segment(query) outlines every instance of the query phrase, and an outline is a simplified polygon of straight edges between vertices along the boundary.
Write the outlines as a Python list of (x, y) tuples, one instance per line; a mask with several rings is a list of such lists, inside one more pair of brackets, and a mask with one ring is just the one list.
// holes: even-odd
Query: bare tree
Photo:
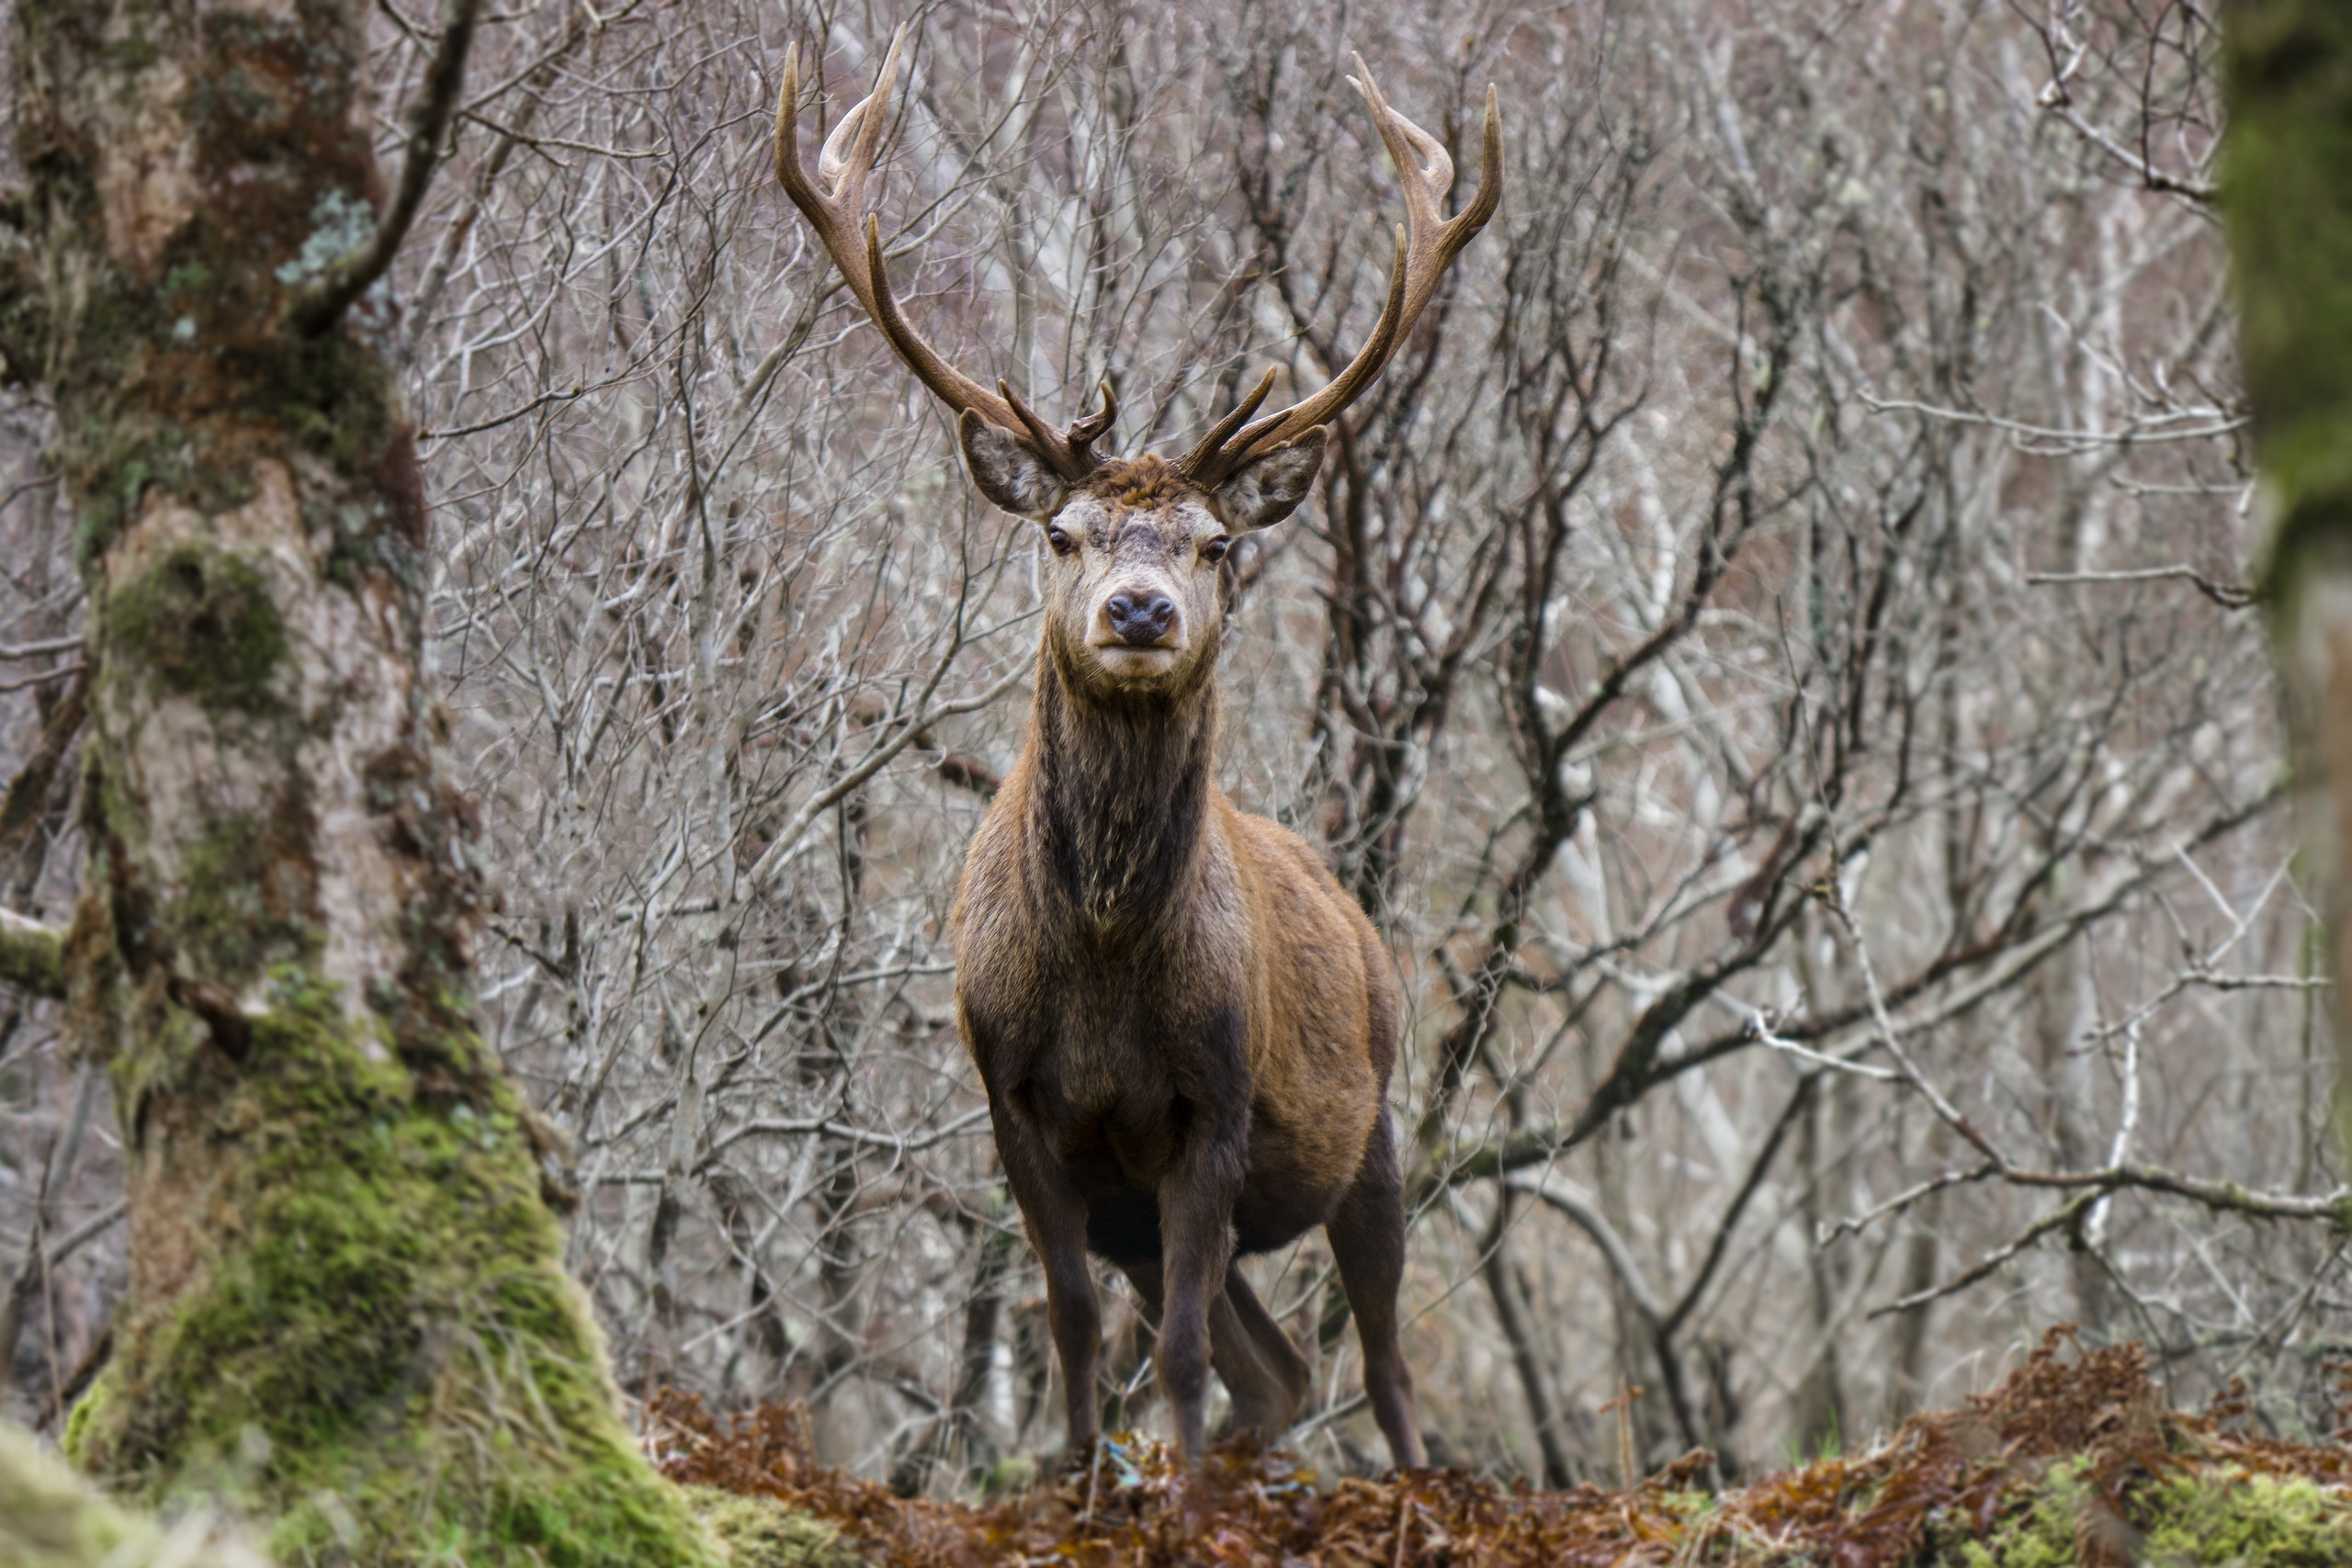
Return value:
[[(425, 608), (491, 879), (478, 995), (485, 1041), (571, 1145), (570, 1252), (632, 1391), (670, 1380), (725, 1401), (803, 1399), (825, 1454), (909, 1486), (974, 1486), (1057, 1439), (1035, 1265), (1014, 1230), (976, 1079), (953, 1037), (944, 923), (954, 868), (1020, 733), (1038, 590), (1034, 542), (966, 500), (952, 440), (768, 181), (766, 62), (808, 48), (820, 131), (872, 81), (865, 41), (909, 19), (923, 30), (878, 180), (885, 257), (908, 314), (952, 361), (1013, 365), (1016, 388), (1116, 386), (1125, 446), (1169, 447), (1272, 362), (1311, 394), (1378, 317), (1396, 186), (1340, 97), (1351, 50), (1462, 156), (1487, 80), (1510, 105), (1509, 199), (1366, 399), (1340, 420), (1320, 495), (1229, 570), (1224, 751), (1235, 799), (1317, 841), (1386, 939), (1409, 1021), (1396, 1089), (1412, 1204), (1407, 1338), (1434, 1454), (1502, 1473), (1614, 1477), (1621, 1407), (1638, 1465), (1703, 1444), (1727, 1476), (1977, 1387), (2052, 1319), (2143, 1340), (2184, 1401), (2241, 1375), (2281, 1429), (2309, 1419), (2346, 1330), (2326, 953), (2287, 816), (2269, 650), (2246, 586), (2253, 500), (2215, 186), (2219, 39), (2198, 6), (1924, 0), (1829, 13), (1790, 0), (1351, 12), (1338, 23), (1238, 0), (1203, 10), (577, 6), (550, 0), (484, 17), (447, 154), (389, 282), (435, 519)], [(79, 1087), (47, 1004), (11, 1012), (0, 1050), (0, 1263), (23, 1287), (12, 1408), (43, 1416), (102, 1341), (125, 1267), (106, 1083), (74, 1147)], [(0, 682), (22, 912), (60, 927), (85, 848), (76, 588), (50, 402), (21, 393), (7, 418)], [(1273, 1314), (1322, 1350), (1299, 1442), (1330, 1470), (1374, 1462), (1330, 1258), (1309, 1243), (1252, 1272)], [(371, 78), (408, 103), (437, 35), (406, 7), (374, 23)], [(1102, 1378), (1128, 1420), (1153, 1419), (1148, 1326), (1117, 1305)]]

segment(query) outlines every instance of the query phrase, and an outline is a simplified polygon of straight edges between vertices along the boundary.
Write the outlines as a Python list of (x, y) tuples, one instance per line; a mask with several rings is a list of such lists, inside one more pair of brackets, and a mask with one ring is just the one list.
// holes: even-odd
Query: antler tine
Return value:
[(819, 176), (824, 188), (810, 183), (798, 154), (797, 114), (802, 59), (797, 42), (788, 48), (775, 118), (775, 152), (778, 180), (826, 247), (861, 306), (874, 315), (874, 290), (861, 243), (865, 191), (888, 118), (888, 96), (894, 85), (906, 30), (902, 26), (886, 55), (874, 91), (845, 113), (820, 150)]
[(818, 175), (835, 202), (854, 213), (865, 207), (865, 187), (872, 173), (888, 116), (890, 96), (895, 87), (906, 30), (903, 25), (895, 35), (877, 75), (875, 88), (842, 117), (820, 148), (818, 160)]
[(1073, 423), (1066, 432), (1065, 438), (1073, 459), (1091, 468), (1100, 461), (1091, 451), (1091, 446), (1111, 429), (1116, 419), (1118, 404), (1114, 390), (1107, 378), (1098, 383), (1100, 400), (1095, 412)]
[(999, 393), (1011, 409), (1030, 438), (1043, 449), (1050, 452), (1062, 442), (1011, 388), (1007, 380), (1000, 378), (998, 382)]
[(1255, 387), (1211, 429), (1192, 453), (1180, 462), (1179, 468), (1189, 473), (1195, 471), (1202, 459), (1214, 457), (1221, 451), (1227, 439), (1247, 421), (1270, 393), (1277, 378), (1278, 370), (1269, 367)]
[(1115, 422), (1119, 407), (1115, 392), (1107, 378), (1098, 382), (1099, 402), (1096, 411), (1072, 424), (1066, 434), (1072, 443), (1091, 443), (1107, 433)]
[(902, 24), (894, 36), (870, 94), (842, 117), (819, 152), (818, 182), (812, 184), (800, 162), (797, 128), (801, 62), (797, 44), (787, 50), (775, 126), (775, 154), (779, 181), (824, 245), (857, 300), (899, 356), (931, 391), (957, 413), (968, 410), (1000, 428), (1027, 435), (1065, 479), (1080, 479), (1097, 465), (1083, 441), (1054, 434), (1000, 382), (1004, 395), (991, 394), (941, 356), (904, 321), (888, 282), (876, 217), (867, 207), (866, 190), (880, 147), (908, 27)]
[(1422, 313), (1453, 260), (1492, 217), (1501, 197), (1501, 141), (1498, 95), (1489, 85), (1483, 128), (1480, 181), (1469, 206), (1449, 221), (1442, 219), (1442, 204), (1453, 178), (1453, 163), (1438, 141), (1390, 107), (1359, 55), (1352, 57), (1358, 74), (1350, 79), (1370, 108), (1403, 186), (1408, 222), (1399, 231), (1388, 297), (1372, 335), (1351, 361), (1315, 396), (1236, 431), (1264, 389), (1218, 424), (1179, 465), (1188, 476), (1204, 484), (1218, 483), (1254, 453), (1288, 442), (1343, 412), (1374, 382)]

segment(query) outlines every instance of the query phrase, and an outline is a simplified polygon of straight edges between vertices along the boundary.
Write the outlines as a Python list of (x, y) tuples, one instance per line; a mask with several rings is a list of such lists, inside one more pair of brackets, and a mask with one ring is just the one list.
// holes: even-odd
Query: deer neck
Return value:
[(1040, 651), (1038, 687), (1028, 741), (1036, 759), (1032, 818), (1039, 877), (1082, 927), (1102, 937), (1134, 938), (1162, 928), (1187, 908), (1186, 887), (1208, 831), (1218, 699), (1212, 660), (1205, 676), (1182, 692), (1147, 697), (1106, 697), (1085, 691), (1067, 676), (1048, 646)]

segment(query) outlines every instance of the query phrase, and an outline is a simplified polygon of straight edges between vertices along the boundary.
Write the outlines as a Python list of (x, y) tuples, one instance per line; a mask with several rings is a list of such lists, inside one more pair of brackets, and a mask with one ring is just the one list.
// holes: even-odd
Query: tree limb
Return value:
[(480, 0), (445, 0), (439, 43), (411, 110), (405, 159), (392, 204), (365, 246), (339, 259), (294, 299), (290, 313), (294, 327), (307, 337), (324, 333), (389, 268), (414, 220), (440, 156), (441, 143), (458, 96)]
[(34, 996), (62, 1001), (66, 992), (63, 956), (63, 932), (6, 909), (0, 909), (0, 982), (10, 984)]

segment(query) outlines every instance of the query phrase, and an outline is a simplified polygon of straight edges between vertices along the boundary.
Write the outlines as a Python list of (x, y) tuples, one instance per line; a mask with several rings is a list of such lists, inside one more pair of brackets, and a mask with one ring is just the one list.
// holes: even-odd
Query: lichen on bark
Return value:
[(279, 1562), (692, 1564), (716, 1561), (711, 1538), (636, 1452), (540, 1187), (548, 1141), (474, 1028), (470, 942), (482, 897), (467, 803), (448, 777), (446, 718), (422, 676), (424, 501), (411, 434), (378, 336), (390, 319), (380, 298), (329, 322), (295, 319), (301, 289), (368, 231), (379, 192), (360, 85), (367, 8), (357, 0), (183, 6), (26, 0), (17, 6), (17, 149), (31, 185), (16, 205), (0, 330), (10, 374), (37, 374), (51, 396), (92, 623), (82, 819), (89, 863), (72, 930), (10, 945), (59, 969), (74, 1048), (111, 1074), (128, 1166), (131, 1272), (108, 1366), (68, 1425), (68, 1449), (90, 1471), (136, 1499), (224, 1493), (267, 1521)]

